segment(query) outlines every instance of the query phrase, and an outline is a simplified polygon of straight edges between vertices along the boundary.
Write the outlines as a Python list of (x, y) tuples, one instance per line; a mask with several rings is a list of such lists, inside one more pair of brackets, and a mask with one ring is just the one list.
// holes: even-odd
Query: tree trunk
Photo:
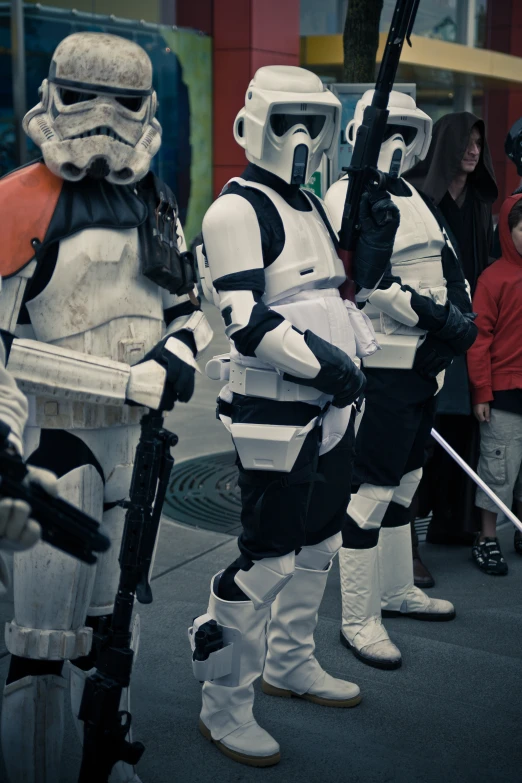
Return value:
[(344, 83), (373, 82), (375, 79), (375, 65), (379, 39), (379, 24), (384, 0), (349, 0), (343, 37), (344, 59)]

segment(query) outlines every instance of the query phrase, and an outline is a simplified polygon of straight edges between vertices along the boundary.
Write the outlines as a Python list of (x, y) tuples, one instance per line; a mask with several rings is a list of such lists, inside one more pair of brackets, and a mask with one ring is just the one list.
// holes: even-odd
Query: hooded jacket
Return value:
[[(464, 156), (472, 128), (476, 125), (480, 131), (483, 141), (482, 155), (474, 172), (468, 176), (467, 186), (473, 193), (472, 212), (474, 246), (471, 254), (471, 262), (466, 270), (468, 279), (473, 293), (477, 278), (490, 262), (489, 255), (493, 233), (491, 206), (498, 196), (498, 192), (490, 153), (486, 138), (484, 122), (477, 116), (469, 112), (458, 112), (445, 115), (435, 123), (430, 147), (426, 158), (404, 174), (403, 177), (432, 200), (445, 213), (442, 202), (452, 181), (459, 172), (461, 160)], [(459, 248), (461, 257), (464, 252), (469, 253), (469, 248)]]
[(522, 342), (520, 335), (522, 320), (522, 257), (515, 248), (508, 225), (508, 216), (514, 205), (522, 198), (522, 193), (510, 197), (502, 204), (499, 220), (499, 229), (502, 257), (483, 272), (478, 281), (473, 301), (473, 309), (478, 314), (475, 322), (478, 328), (478, 337), (468, 352), (467, 359), (473, 404), (489, 402), (495, 398), (492, 392), (522, 388)]

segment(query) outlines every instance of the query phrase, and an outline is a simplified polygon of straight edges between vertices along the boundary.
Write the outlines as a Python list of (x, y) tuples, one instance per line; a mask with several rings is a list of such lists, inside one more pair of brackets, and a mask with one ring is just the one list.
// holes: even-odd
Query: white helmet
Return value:
[(264, 66), (257, 71), (247, 89), (245, 107), (239, 111), (234, 124), (234, 136), (237, 143), (245, 149), (246, 156), (249, 161), (274, 174), (289, 184), (304, 184), (319, 167), (323, 153), (333, 156), (340, 132), (341, 104), (331, 91), (326, 89), (318, 76), (307, 70), (293, 66)]
[[(382, 144), (378, 161), (378, 169), (396, 178), (413, 166), (416, 160), (422, 160), (426, 157), (431, 141), (433, 123), (430, 117), (417, 107), (412, 97), (397, 91), (391, 91), (388, 108), (389, 112), (385, 136)], [(357, 104), (353, 120), (348, 123), (346, 130), (346, 137), (349, 144), (354, 145), (357, 131), (362, 122), (365, 108), (370, 105), (374, 94), (374, 90), (367, 90)]]
[(155, 118), (157, 100), (152, 85), (152, 64), (146, 52), (136, 43), (114, 35), (87, 32), (73, 34), (64, 39), (54, 52), (48, 77), (39, 88), (40, 103), (26, 114), (23, 121), (24, 131), (42, 151), (46, 165), (55, 174), (67, 180), (78, 181), (86, 175), (106, 179), (114, 184), (127, 185), (142, 179), (148, 172), (151, 160), (161, 146), (161, 126)]

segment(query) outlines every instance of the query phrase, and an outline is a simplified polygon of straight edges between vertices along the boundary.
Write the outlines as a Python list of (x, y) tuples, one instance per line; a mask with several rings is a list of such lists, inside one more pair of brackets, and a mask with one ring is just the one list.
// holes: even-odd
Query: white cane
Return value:
[(522, 532), (522, 523), (489, 487), (454, 450), (442, 437), (435, 429), (431, 429), (431, 435), (470, 477), (484, 492), (516, 527)]

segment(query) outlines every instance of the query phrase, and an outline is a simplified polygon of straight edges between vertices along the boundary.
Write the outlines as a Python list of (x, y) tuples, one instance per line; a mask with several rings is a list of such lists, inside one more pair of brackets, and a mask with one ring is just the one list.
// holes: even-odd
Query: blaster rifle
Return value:
[(94, 553), (108, 551), (111, 541), (101, 532), (99, 523), (79, 509), (62, 499), (48, 494), (42, 487), (35, 483), (26, 482), (28, 470), (22, 459), (7, 450), (7, 437), (11, 428), (1, 422), (0, 431), (0, 497), (25, 501), (31, 507), (31, 518), (38, 522), (41, 528), (41, 536), (42, 540), (77, 559), (91, 565), (98, 561)]
[(177, 436), (163, 428), (163, 413), (152, 410), (142, 418), (140, 439), (137, 447), (129, 500), (123, 503), (127, 511), (119, 558), (120, 576), (112, 617), (95, 632), (93, 643), (97, 652), (97, 669), (86, 681), (78, 718), (84, 722), (84, 741), (79, 783), (107, 783), (113, 767), (119, 760), (131, 765), (136, 765), (145, 750), (142, 743), (128, 741), (127, 736), (131, 727), (132, 718), (129, 712), (120, 710), (122, 691), (130, 685), (134, 654), (131, 644), (132, 615), (135, 595), (140, 603), (152, 603), (152, 593), (149, 582), (149, 574), (157, 538), (163, 504), (174, 460), (169, 449), (178, 442)]
[(385, 132), (388, 115), (388, 100), (394, 83), (403, 46), (405, 39), (411, 47), (410, 37), (420, 0), (397, 0), (381, 64), (371, 105), (367, 106), (364, 112), (362, 125), (358, 128), (350, 166), (342, 169), (350, 174), (339, 237), (339, 254), (345, 269), (347, 279), (340, 289), (342, 297), (355, 302), (355, 284), (352, 268), (352, 258), (359, 232), (358, 219), (359, 205), (363, 194), (368, 191), (385, 187), (386, 176), (377, 169), (378, 159)]

